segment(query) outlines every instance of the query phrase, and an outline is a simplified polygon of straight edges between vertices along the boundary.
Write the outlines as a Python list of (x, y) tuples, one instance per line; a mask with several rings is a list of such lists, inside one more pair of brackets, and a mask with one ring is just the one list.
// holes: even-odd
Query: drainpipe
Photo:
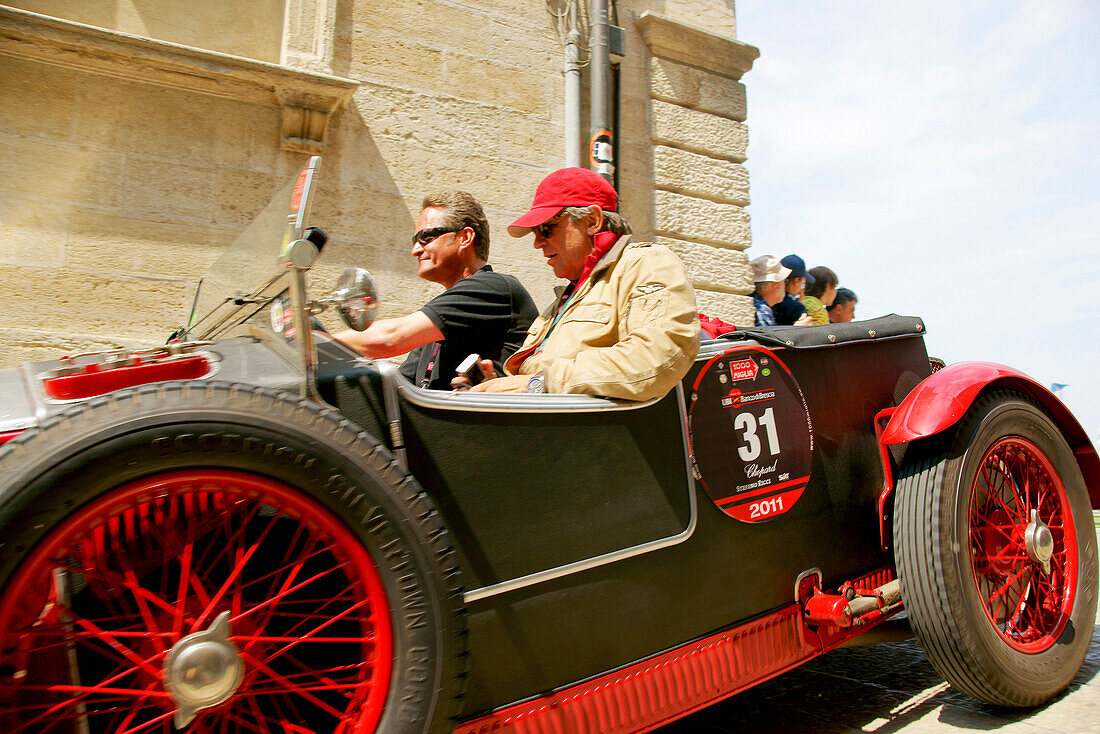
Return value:
[(608, 0), (592, 0), (590, 15), (592, 22), (590, 37), (591, 97), (591, 133), (589, 156), (591, 168), (610, 181), (614, 170), (612, 133), (610, 129), (609, 108), (608, 99), (610, 63), (609, 46), (609, 29)]
[(578, 167), (582, 165), (581, 147), (582, 143), (581, 132), (581, 79), (580, 46), (581, 35), (578, 29), (577, 8), (576, 2), (570, 2), (568, 7), (569, 19), (569, 28), (566, 38), (564, 74), (565, 92), (565, 161), (567, 167)]

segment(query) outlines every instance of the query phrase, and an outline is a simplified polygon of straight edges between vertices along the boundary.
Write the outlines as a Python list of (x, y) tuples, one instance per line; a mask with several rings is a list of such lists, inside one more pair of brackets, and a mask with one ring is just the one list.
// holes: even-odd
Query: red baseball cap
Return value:
[(564, 208), (570, 206), (582, 207), (596, 205), (605, 211), (617, 211), (617, 193), (608, 181), (598, 174), (588, 169), (576, 167), (571, 167), (558, 170), (548, 175), (537, 187), (530, 210), (508, 226), (508, 233), (514, 237), (522, 237), (530, 233), (532, 228), (549, 220)]

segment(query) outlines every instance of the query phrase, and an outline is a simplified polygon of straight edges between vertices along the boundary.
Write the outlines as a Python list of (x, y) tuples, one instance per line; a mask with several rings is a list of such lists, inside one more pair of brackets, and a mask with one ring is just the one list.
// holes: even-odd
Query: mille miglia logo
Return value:
[(747, 478), (756, 478), (776, 471), (777, 468), (778, 458), (769, 466), (761, 466), (755, 463), (750, 464), (744, 468)]

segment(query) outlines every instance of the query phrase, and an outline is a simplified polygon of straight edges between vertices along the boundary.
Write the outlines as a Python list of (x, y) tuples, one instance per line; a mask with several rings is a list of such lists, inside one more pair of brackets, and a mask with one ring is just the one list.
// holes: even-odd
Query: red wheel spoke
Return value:
[[(271, 668), (267, 661), (259, 659), (250, 655), (244, 655), (247, 659), (246, 664), (255, 666), (259, 670), (267, 676), (288, 686), (296, 692), (301, 689), (283, 675)], [(321, 699), (312, 695), (309, 691), (301, 692), (301, 697), (317, 707), (338, 718), (342, 717), (343, 713), (337, 710)]]
[[(120, 724), (116, 725), (112, 724), (112, 729), (117, 731), (125, 729), (132, 726), (139, 713), (144, 707), (149, 698), (149, 695), (143, 695), (135, 702), (130, 711)], [(147, 694), (153, 692), (147, 690)]]
[[(166, 612), (173, 613), (175, 609), (172, 604), (166, 601), (155, 594), (135, 583), (131, 583), (126, 577), (115, 572), (91, 571), (64, 564), (58, 563), (56, 568), (85, 576), (89, 581), (100, 581), (108, 585), (126, 588), (145, 601), (150, 603)], [(133, 613), (126, 613), (116, 609), (113, 615), (119, 618), (131, 618)], [(102, 601), (109, 602), (108, 598)]]
[(143, 731), (147, 731), (158, 724), (171, 718), (175, 715), (173, 710), (158, 716), (152, 719), (122, 731), (117, 732), (116, 734), (137, 734)]
[(1025, 569), (1021, 569), (1021, 570), (1009, 578), (1009, 580), (993, 593), (989, 598), (992, 600), (1002, 595), (1007, 593), (1014, 583), (1021, 578), (1026, 571)]
[(1030, 520), (1031, 498), (1027, 481), (1028, 473), (1025, 465), (1022, 473), (1025, 478), (1025, 486), (1023, 494), (1014, 476), (1011, 472), (1006, 472), (1006, 481), (1013, 494), (1017, 507), (1021, 508), (1024, 521)]
[[(173, 638), (178, 639), (184, 636), (182, 632), (185, 615), (187, 591), (192, 584), (192, 577), (191, 564), (194, 547), (191, 537), (189, 537), (182, 550), (180, 557), (180, 575), (175, 609), (172, 615), (173, 623), (172, 630)], [(197, 587), (196, 592), (201, 591)]]
[[(212, 614), (215, 608), (221, 601), (243, 572), (246, 565), (260, 547), (270, 531), (274, 526), (279, 517), (275, 516), (271, 518), (260, 534), (256, 541), (249, 545), (247, 549), (240, 547), (236, 547), (233, 568), (228, 577), (219, 589), (214, 594), (192, 626), (193, 630), (198, 630)], [(236, 542), (240, 540), (246, 526), (242, 525), (235, 535)]]
[(1009, 544), (999, 549), (997, 553), (993, 554), (982, 553), (975, 555), (975, 559), (990, 562), (1005, 560), (1014, 560), (1023, 561), (1028, 559), (1026, 549), (1021, 548), (1015, 544)]
[[(244, 513), (235, 513), (232, 508), (227, 508), (217, 516), (217, 528), (225, 534), (225, 539), (217, 543), (209, 543), (194, 566), (199, 569), (208, 569), (216, 567), (223, 559), (228, 557), (239, 545), (240, 538), (247, 530), (253, 520), (258, 514), (261, 506), (256, 502), (253, 507)], [(208, 594), (202, 601), (204, 609), (210, 605), (211, 598)], [(212, 559), (207, 558), (212, 551), (217, 551)]]
[[(305, 634), (294, 637), (294, 642), (278, 649), (274, 654), (266, 656), (268, 660), (272, 660), (280, 655), (300, 644), (306, 642), (323, 642), (323, 638), (317, 639), (312, 639), (318, 632), (332, 624), (339, 622), (344, 617), (357, 610), (363, 609), (367, 602), (357, 602), (338, 614), (328, 618)], [(293, 632), (305, 622), (304, 620), (293, 627), (289, 632)]]
[(285, 633), (289, 635), (296, 633), (306, 625), (310, 621), (331, 619), (331, 613), (325, 611), (331, 607), (342, 602), (353, 602), (355, 597), (349, 598), (342, 596), (326, 601), (316, 608), (312, 614), (279, 614), (292, 619), (296, 617), (300, 620), (289, 629)]
[(294, 694), (305, 691), (354, 691), (362, 687), (362, 682), (356, 681), (357, 682), (339, 683), (334, 682), (330, 684), (318, 685), (296, 685), (292, 688), (272, 686), (270, 687), (258, 687), (253, 689), (253, 693), (257, 695), (286, 694)]
[[(34, 627), (33, 636), (37, 638), (45, 638), (41, 643), (21, 648), (20, 652), (27, 654), (36, 654), (59, 648), (69, 644), (86, 644), (90, 641), (100, 641), (101, 639), (98, 634), (84, 630), (74, 630), (70, 631), (62, 629), (55, 631), (47, 627)], [(148, 633), (140, 631), (135, 632), (112, 630), (112, 635), (121, 639), (145, 639), (149, 637)], [(123, 660), (122, 656), (114, 656), (119, 660)], [(166, 633), (161, 635), (166, 639)], [(109, 648), (102, 652), (108, 652)]]
[(339, 675), (344, 674), (357, 675), (361, 673), (363, 669), (370, 667), (370, 663), (366, 661), (360, 661), (353, 664), (326, 668), (318, 668), (305, 665), (291, 656), (285, 656), (303, 672), (283, 674), (289, 680), (308, 677), (312, 678), (317, 677), (334, 683), (336, 679), (330, 679), (327, 674)]
[[(266, 717), (261, 711), (254, 696), (250, 695), (247, 700), (248, 705), (254, 717), (255, 725), (248, 727), (253, 731), (259, 732), (261, 734), (271, 734), (266, 724)], [(244, 724), (244, 721), (234, 715), (232, 718), (240, 723)]]
[(1016, 552), (1009, 555), (1006, 550), (994, 555), (989, 555), (979, 554), (974, 556), (975, 560), (990, 564), (999, 561), (1003, 561), (1025, 562), (1030, 559), (1025, 553)]
[(86, 619), (76, 618), (73, 623), (94, 634), (96, 640), (106, 643), (113, 650), (127, 660), (150, 675), (159, 677), (159, 671), (150, 663), (150, 659), (146, 659), (136, 654), (133, 650), (119, 642), (116, 637)]
[(22, 691), (75, 693), (89, 695), (108, 694), (130, 696), (139, 695), (160, 698), (167, 698), (171, 695), (165, 691), (150, 691), (146, 689), (121, 688), (99, 685), (62, 685), (18, 685), (18, 690)]
[[(969, 512), (970, 555), (975, 585), (991, 622), (1006, 643), (1025, 652), (1040, 652), (1054, 644), (1067, 623), (1072, 605), (1072, 581), (1066, 571), (1076, 563), (1076, 539), (1071, 519), (1067, 517), (1068, 501), (1065, 489), (1051, 461), (1033, 441), (1017, 436), (1009, 436), (1000, 439), (987, 449), (973, 482)], [(1029, 554), (1026, 532), (1033, 522), (1031, 513), (1037, 511), (1038, 520), (1048, 527), (1054, 540), (1049, 573), (1045, 573)]]
[(288, 662), (298, 668), (302, 672), (294, 674), (284, 674), (285, 679), (292, 680), (300, 678), (315, 680), (326, 685), (340, 686), (345, 685), (324, 673), (331, 671), (335, 673), (351, 674), (357, 678), (348, 684), (355, 690), (369, 684), (369, 678), (363, 675), (366, 670), (372, 667), (371, 662), (361, 661), (352, 666), (343, 666), (338, 669), (317, 670), (306, 665), (289, 653), (282, 656), (281, 660)]
[[(221, 531), (225, 533), (226, 538), (223, 545), (216, 547), (209, 547), (204, 552), (197, 565), (202, 568), (208, 568), (214, 566), (240, 546), (241, 538), (260, 511), (260, 505), (256, 503), (244, 513), (236, 513), (230, 508), (218, 516)], [(213, 559), (207, 559), (207, 554), (213, 550), (218, 551)]]
[[(31, 661), (13, 699), (0, 695), (0, 721), (19, 734), (79, 730), (87, 720), (91, 731), (124, 734), (171, 733), (175, 706), (164, 686), (163, 660), (184, 635), (208, 627), (217, 612), (230, 609), (232, 638), (241, 652), (245, 679), (228, 701), (198, 714), (187, 730), (199, 734), (284, 734), (373, 728), (387, 698), (393, 646), (385, 590), (369, 555), (345, 521), (301, 491), (258, 475), (207, 469), (164, 473), (111, 490), (69, 515), (28, 552), (0, 596), (0, 636), (14, 641), (15, 654)], [(59, 568), (74, 580), (57, 591), (51, 580)]]
[(366, 602), (358, 602), (334, 617), (326, 621), (309, 632), (295, 639), (268, 657), (268, 661), (273, 660), (303, 642), (312, 641), (315, 634), (333, 624), (346, 616), (350, 613), (366, 606)]
[[(330, 554), (335, 550), (335, 546), (328, 544), (316, 549), (317, 538), (309, 546), (314, 549), (293, 560), (286, 560), (283, 565), (245, 584), (245, 588), (255, 587), (269, 580), (273, 581), (269, 588), (269, 592), (264, 596), (271, 596), (274, 588), (278, 583), (278, 576), (291, 570), (295, 576), (306, 562), (322, 557), (326, 554)], [(293, 582), (293, 576), (283, 583), (284, 587)]]
[[(281, 697), (277, 696), (267, 696), (266, 698), (277, 712), (278, 717), (282, 722), (291, 721), (301, 721), (306, 720), (301, 715), (290, 696)], [(283, 706), (284, 702), (289, 710), (289, 715)]]
[(298, 636), (254, 636), (248, 635), (242, 636), (234, 635), (234, 641), (240, 641), (278, 643), (286, 643), (291, 642), (296, 643), (304, 641), (329, 644), (331, 643), (352, 644), (356, 644), (370, 641), (371, 636), (361, 636), (349, 637), (345, 636), (325, 637), (319, 636), (311, 637), (306, 640)]
[(160, 631), (148, 603), (146, 596), (156, 596), (141, 586), (136, 574), (125, 554), (120, 554), (119, 561), (124, 566), (123, 575), (127, 587), (133, 594), (143, 621), (147, 629), (151, 634), (149, 638), (156, 644), (158, 652), (166, 652), (168, 648), (163, 645), (160, 635)]
[(986, 495), (995, 501), (1006, 512), (1018, 518), (1021, 523), (1026, 523), (1027, 519), (1018, 511), (1016, 511), (1009, 507), (1001, 496), (999, 491), (995, 492), (986, 490)]
[[(304, 529), (300, 526), (297, 530), (282, 559), (282, 565), (271, 574), (257, 579), (256, 583), (271, 577), (273, 582), (268, 594), (268, 599), (285, 599), (291, 592), (291, 586), (304, 566), (305, 562), (322, 553), (331, 550), (327, 544), (322, 550), (315, 550), (320, 538), (310, 538), (309, 542), (295, 561), (290, 560), (291, 553), (298, 543)], [(270, 622), (275, 609), (275, 604), (268, 605), (260, 619), (256, 622), (259, 629), (265, 629)], [(286, 575), (278, 591), (273, 590), (279, 578), (285, 571)], [(254, 607), (249, 613), (256, 611)]]
[(276, 605), (281, 601), (285, 600), (287, 596), (330, 574), (343, 569), (343, 563), (339, 565), (326, 569), (304, 580), (290, 588), (271, 598), (251, 607), (240, 615), (241, 616), (233, 621), (246, 617), (251, 615), (262, 609)]

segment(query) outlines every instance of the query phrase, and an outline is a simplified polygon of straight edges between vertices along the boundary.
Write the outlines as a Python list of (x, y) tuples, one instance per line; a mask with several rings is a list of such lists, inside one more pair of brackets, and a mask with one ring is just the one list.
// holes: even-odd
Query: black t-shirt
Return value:
[(401, 374), (418, 386), (434, 389), (449, 389), (457, 367), (469, 354), (475, 353), (484, 359), (491, 359), (500, 373), (502, 362), (522, 345), (529, 327), (538, 314), (535, 304), (527, 291), (514, 276), (494, 272), (489, 265), (464, 278), (420, 308), (445, 336), (443, 341), (426, 344), (412, 351), (400, 368)]

